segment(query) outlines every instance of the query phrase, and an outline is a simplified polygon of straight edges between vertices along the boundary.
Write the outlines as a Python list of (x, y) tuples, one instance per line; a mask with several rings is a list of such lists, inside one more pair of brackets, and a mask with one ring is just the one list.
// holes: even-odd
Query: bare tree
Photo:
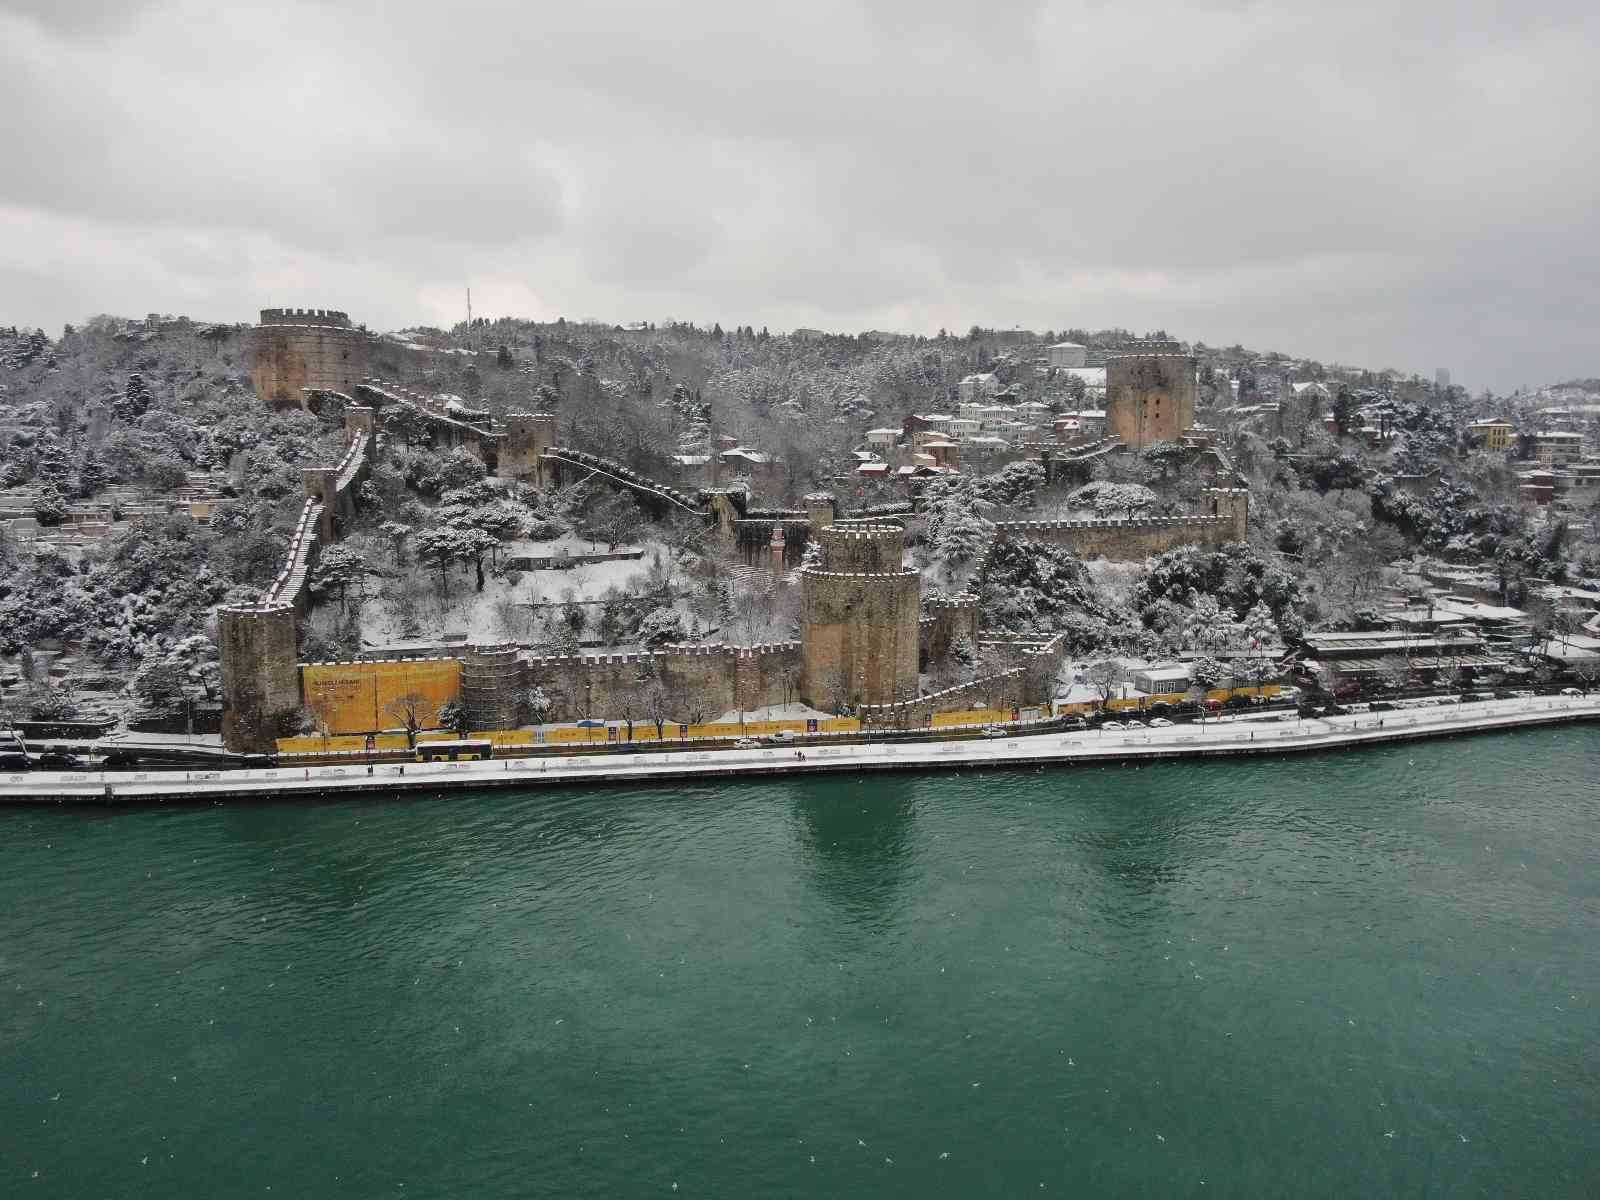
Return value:
[(669, 715), (669, 710), (666, 689), (658, 678), (653, 678), (645, 685), (641, 698), (642, 708), (648, 718), (655, 726), (658, 740), (664, 740), (664, 726)]
[(1112, 699), (1119, 694), (1123, 680), (1124, 673), (1119, 665), (1107, 659), (1090, 666), (1085, 673), (1084, 682), (1098, 695), (1100, 708), (1104, 710)]
[(408, 748), (415, 748), (417, 731), (429, 727), (436, 718), (437, 708), (430, 699), (415, 691), (409, 691), (393, 699), (384, 709), (385, 715), (398, 722), (403, 728), (407, 736)]

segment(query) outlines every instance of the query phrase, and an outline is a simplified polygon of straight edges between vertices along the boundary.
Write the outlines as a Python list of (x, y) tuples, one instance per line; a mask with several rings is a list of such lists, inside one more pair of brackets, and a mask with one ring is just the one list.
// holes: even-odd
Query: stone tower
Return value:
[(251, 339), (252, 379), (258, 397), (278, 407), (304, 407), (303, 389), (339, 391), (348, 395), (367, 374), (371, 338), (365, 331), (353, 328), (347, 313), (330, 310), (304, 309), (263, 309)]
[(295, 608), (290, 603), (224, 607), (219, 611), (218, 624), (223, 716), (222, 733), (225, 748), (238, 753), (269, 753), (274, 751), (280, 720), (301, 705)]
[(894, 525), (831, 526), (812, 533), (822, 548), (822, 563), (802, 571), (802, 660), (805, 695), (816, 706), (832, 709), (842, 704), (887, 704), (914, 698), (919, 692), (918, 670), (920, 581), (916, 570), (903, 567), (904, 530)]
[(546, 471), (541, 465), (540, 456), (556, 444), (557, 416), (551, 413), (508, 413), (505, 419), (505, 432), (501, 442), (496, 473), (500, 478), (517, 480), (539, 488), (547, 483)]
[(468, 647), (461, 661), (460, 676), (460, 697), (470, 731), (516, 728), (523, 703), (524, 669), (514, 645), (492, 646), (473, 645)]
[(1195, 357), (1178, 349), (1163, 348), (1111, 355), (1106, 362), (1106, 436), (1120, 438), (1125, 445), (1136, 450), (1161, 441), (1175, 441), (1193, 425), (1197, 390)]

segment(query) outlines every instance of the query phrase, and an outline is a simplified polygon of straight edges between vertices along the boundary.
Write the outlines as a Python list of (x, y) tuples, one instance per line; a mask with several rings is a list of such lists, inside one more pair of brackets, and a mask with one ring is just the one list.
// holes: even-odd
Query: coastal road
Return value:
[(482, 762), (381, 764), (268, 769), (129, 772), (26, 772), (0, 776), (0, 803), (59, 802), (126, 802), (279, 796), (321, 796), (344, 792), (439, 791), (464, 787), (561, 785), (775, 774), (1100, 764), (1130, 761), (1323, 751), (1372, 744), (1575, 721), (1600, 719), (1600, 697), (1542, 697), (1282, 721), (1217, 721), (1151, 729), (1028, 734), (981, 740), (713, 750), (489, 760)]

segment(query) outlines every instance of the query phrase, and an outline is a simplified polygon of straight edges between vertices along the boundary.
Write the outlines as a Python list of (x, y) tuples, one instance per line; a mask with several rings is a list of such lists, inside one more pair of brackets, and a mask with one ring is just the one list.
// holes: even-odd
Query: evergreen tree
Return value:
[(109, 476), (108, 469), (94, 448), (90, 447), (85, 453), (79, 465), (78, 480), (78, 494), (85, 498), (92, 497), (102, 490)]
[(112, 405), (113, 411), (120, 421), (131, 422), (144, 414), (149, 408), (151, 397), (148, 389), (140, 373), (130, 373), (123, 395), (114, 401)]

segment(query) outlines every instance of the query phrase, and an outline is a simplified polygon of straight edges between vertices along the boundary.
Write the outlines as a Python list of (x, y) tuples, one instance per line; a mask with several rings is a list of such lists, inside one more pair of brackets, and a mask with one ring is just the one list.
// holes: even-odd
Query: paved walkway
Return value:
[(385, 764), (244, 770), (29, 773), (0, 775), (0, 803), (51, 800), (152, 800), (233, 796), (322, 795), (343, 791), (439, 790), (450, 787), (535, 786), (848, 771), (1091, 764), (1127, 761), (1326, 751), (1362, 745), (1600, 718), (1600, 694), (1593, 697), (1544, 697), (1280, 722), (1218, 722), (1116, 732), (1058, 732), (966, 741), (605, 754), (491, 760), (486, 762)]

